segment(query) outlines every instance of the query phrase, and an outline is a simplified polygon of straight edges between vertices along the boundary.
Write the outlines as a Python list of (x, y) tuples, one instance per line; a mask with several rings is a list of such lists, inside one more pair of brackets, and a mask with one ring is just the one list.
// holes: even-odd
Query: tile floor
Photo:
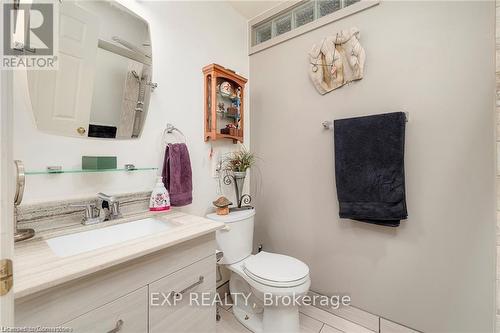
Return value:
[[(371, 333), (375, 332), (364, 327), (334, 315), (330, 313), (315, 307), (309, 306), (301, 309), (300, 315), (301, 333), (340, 333), (344, 332), (349, 333)], [(220, 308), (219, 312), (221, 316), (221, 320), (216, 325), (217, 333), (250, 333), (250, 331), (240, 324), (233, 315), (231, 307)]]

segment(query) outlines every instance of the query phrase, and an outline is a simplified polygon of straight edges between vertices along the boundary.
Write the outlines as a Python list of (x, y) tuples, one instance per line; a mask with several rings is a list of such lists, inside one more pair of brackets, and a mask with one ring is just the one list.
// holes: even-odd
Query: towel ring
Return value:
[(173, 125), (169, 123), (167, 123), (166, 127), (163, 133), (162, 139), (162, 143), (166, 145), (167, 145), (175, 142), (169, 142), (166, 140), (166, 136), (170, 134), (175, 135), (175, 132), (179, 134), (182, 138), (182, 142), (180, 143), (186, 143), (186, 138), (182, 131), (177, 128)]

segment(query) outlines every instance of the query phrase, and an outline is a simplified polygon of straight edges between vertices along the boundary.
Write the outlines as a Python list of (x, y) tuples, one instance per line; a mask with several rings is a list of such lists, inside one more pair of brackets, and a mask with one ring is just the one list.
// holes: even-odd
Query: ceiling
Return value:
[(272, 1), (264, 0), (227, 0), (228, 3), (240, 14), (247, 19), (250, 19), (270, 9), (271, 8), (276, 6), (283, 2), (286, 2), (286, 0), (276, 0)]

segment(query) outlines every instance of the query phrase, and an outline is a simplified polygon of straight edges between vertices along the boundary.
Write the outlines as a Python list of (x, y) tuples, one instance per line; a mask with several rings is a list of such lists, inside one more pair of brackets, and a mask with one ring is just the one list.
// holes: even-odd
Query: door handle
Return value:
[(78, 126), (77, 131), (80, 135), (84, 135), (86, 133), (86, 129), (83, 127), (79, 127)]
[(116, 323), (115, 328), (107, 332), (108, 333), (116, 333), (120, 331), (122, 327), (124, 322), (122, 321), (124, 320), (119, 319)]

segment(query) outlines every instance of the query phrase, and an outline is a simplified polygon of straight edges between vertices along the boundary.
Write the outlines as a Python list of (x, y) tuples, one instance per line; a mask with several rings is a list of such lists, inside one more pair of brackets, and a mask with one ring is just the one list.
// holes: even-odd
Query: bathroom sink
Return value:
[(47, 243), (53, 252), (60, 257), (66, 257), (98, 249), (103, 247), (117, 244), (123, 242), (175, 228), (175, 225), (169, 222), (155, 218), (147, 218), (131, 222), (114, 225), (107, 227), (56, 237), (46, 240)]

